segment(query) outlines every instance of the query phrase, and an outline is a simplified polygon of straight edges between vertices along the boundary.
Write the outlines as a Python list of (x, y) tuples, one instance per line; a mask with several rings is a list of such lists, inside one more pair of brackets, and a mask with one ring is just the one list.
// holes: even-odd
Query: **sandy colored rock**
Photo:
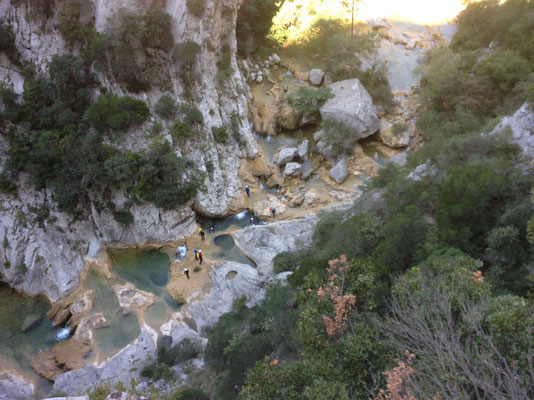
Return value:
[(112, 289), (117, 299), (122, 310), (126, 312), (135, 312), (146, 309), (156, 301), (155, 295), (149, 292), (138, 289), (131, 283), (128, 282), (124, 285), (113, 285)]
[(276, 135), (278, 132), (277, 124), (278, 106), (273, 104), (269, 104), (258, 102), (249, 106), (252, 116), (253, 124), (255, 131), (261, 134), (268, 135)]
[(290, 130), (294, 130), (298, 128), (301, 124), (302, 114), (296, 110), (295, 110), (288, 105), (284, 105), (284, 106), (280, 108), (277, 118), (278, 123), (282, 128)]
[(253, 207), (253, 211), (258, 217), (263, 219), (268, 218), (273, 218), (271, 213), (270, 208), (274, 208), (276, 210), (276, 214), (279, 215), (284, 214), (286, 210), (286, 206), (275, 196), (269, 194), (267, 199), (254, 203)]

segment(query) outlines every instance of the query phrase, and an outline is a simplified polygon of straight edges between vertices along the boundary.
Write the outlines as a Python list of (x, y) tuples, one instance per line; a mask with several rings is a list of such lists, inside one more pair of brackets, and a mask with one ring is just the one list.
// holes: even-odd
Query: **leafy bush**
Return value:
[(0, 175), (0, 193), (6, 193), (4, 194), (14, 193), (17, 191), (17, 187), (14, 183), (9, 180), (7, 176), (3, 173), (1, 174)]
[(273, 260), (273, 271), (277, 274), (281, 272), (287, 271), (291, 271), (295, 270), (298, 265), (301, 258), (302, 258), (301, 254), (293, 252), (289, 252), (285, 251), (277, 254)]
[(178, 108), (175, 100), (169, 95), (162, 95), (155, 104), (154, 109), (155, 113), (159, 116), (164, 119), (170, 120), (175, 118)]
[(15, 37), (9, 25), (2, 19), (0, 19), (0, 52), (5, 54), (14, 65), (20, 65), (20, 55), (16, 47), (15, 42)]
[(330, 98), (334, 97), (330, 88), (325, 87), (325, 88), (316, 89), (305, 86), (301, 86), (298, 90), (295, 96), (289, 97), (289, 102), (292, 108), (303, 113), (303, 117), (307, 117), (317, 112), (322, 105)]
[(183, 103), (180, 107), (180, 111), (184, 116), (184, 123), (191, 127), (196, 125), (200, 125), (204, 123), (202, 112), (196, 107), (187, 103)]
[(28, 269), (25, 263), (23, 262), (20, 263), (16, 265), (16, 269), (20, 272), (23, 273), (27, 272)]
[(212, 133), (216, 142), (221, 143), (225, 143), (228, 139), (229, 138), (227, 129), (225, 126), (221, 126), (217, 127), (213, 126), (212, 129)]
[(196, 132), (187, 125), (181, 121), (180, 120), (176, 120), (176, 122), (175, 120), (171, 129), (171, 134), (173, 138), (174, 139), (178, 141), (183, 141), (190, 138), (194, 137), (195, 133)]
[(189, 12), (195, 16), (199, 18), (202, 17), (203, 14), (205, 10), (205, 0), (186, 0), (186, 5)]
[(85, 114), (85, 118), (97, 131), (104, 132), (108, 132), (112, 130), (125, 131), (134, 126), (142, 124), (148, 117), (150, 113), (148, 107), (144, 101), (128, 96), (121, 97), (113, 96), (100, 96), (97, 102), (89, 107)]
[(224, 44), (222, 48), (220, 60), (217, 63), (218, 71), (219, 69), (218, 76), (219, 82), (223, 82), (229, 77), (230, 77), (233, 71), (231, 64), (231, 50), (228, 44)]
[(187, 41), (176, 44), (174, 48), (172, 55), (174, 61), (178, 62), (182, 66), (190, 66), (193, 62), (200, 51), (202, 47), (197, 43), (193, 41)]
[(132, 213), (130, 211), (126, 210), (119, 210), (113, 212), (113, 216), (116, 221), (120, 224), (124, 226), (128, 226), (132, 224), (134, 221), (134, 217)]
[(179, 400), (210, 400), (210, 396), (201, 390), (197, 389), (186, 389), (180, 392)]
[(507, 92), (514, 88), (515, 85), (521, 81), (525, 80), (528, 76), (530, 69), (529, 63), (525, 60), (510, 50), (501, 51), (495, 52), (482, 59), (475, 67), (474, 71), (478, 74), (487, 78), (491, 81), (496, 88), (503, 92)]
[(237, 51), (242, 57), (249, 57), (251, 53), (264, 44), (266, 35), (268, 34), (272, 23), (272, 19), (278, 10), (282, 3), (276, 0), (247, 0), (239, 7), (236, 25)]
[(68, 46), (71, 50), (76, 44), (80, 43), (86, 46), (92, 35), (96, 34), (94, 27), (89, 23), (85, 25), (81, 23), (80, 19), (83, 9), (92, 8), (92, 5), (86, 0), (76, 0), (64, 4), (58, 12), (56, 27)]

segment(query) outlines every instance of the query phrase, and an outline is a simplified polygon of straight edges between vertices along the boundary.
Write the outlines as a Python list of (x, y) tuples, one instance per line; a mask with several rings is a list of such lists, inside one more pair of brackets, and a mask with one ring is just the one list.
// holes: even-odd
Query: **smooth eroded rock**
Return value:
[(332, 90), (333, 98), (328, 99), (320, 109), (321, 116), (323, 120), (333, 120), (338, 121), (347, 126), (354, 137), (357, 140), (367, 137), (379, 131), (380, 125), (372, 99), (368, 92), (363, 86), (358, 79), (351, 79), (333, 83), (327, 87)]
[(309, 80), (312, 85), (319, 86), (322, 84), (325, 74), (321, 69), (311, 69), (309, 75)]
[(286, 164), (284, 171), (284, 176), (289, 177), (296, 177), (301, 175), (302, 173), (302, 165), (298, 163), (294, 162), (291, 162)]
[(298, 149), (294, 147), (288, 147), (279, 151), (278, 156), (278, 164), (283, 165), (288, 163), (292, 161), (297, 157), (298, 153)]
[(330, 170), (330, 176), (339, 184), (340, 184), (346, 179), (347, 175), (347, 159), (343, 158), (337, 162)]
[(306, 155), (307, 155), (309, 147), (309, 141), (310, 140), (306, 139), (299, 144), (297, 149), (298, 155), (302, 160)]

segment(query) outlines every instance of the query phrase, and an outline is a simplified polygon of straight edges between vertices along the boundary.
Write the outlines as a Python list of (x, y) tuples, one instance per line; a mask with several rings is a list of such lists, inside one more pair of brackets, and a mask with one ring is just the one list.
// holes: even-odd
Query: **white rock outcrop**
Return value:
[(12, 372), (0, 372), (0, 400), (8, 400), (29, 399), (33, 398), (35, 389), (34, 384), (28, 381), (21, 376)]

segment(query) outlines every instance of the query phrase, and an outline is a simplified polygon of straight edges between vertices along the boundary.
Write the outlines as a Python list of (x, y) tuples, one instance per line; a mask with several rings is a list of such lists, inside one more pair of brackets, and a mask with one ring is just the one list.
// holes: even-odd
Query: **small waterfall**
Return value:
[(64, 327), (55, 332), (55, 339), (59, 342), (63, 341), (69, 338), (70, 336), (70, 328), (68, 327)]
[(178, 261), (182, 261), (185, 258), (187, 250), (187, 245), (185, 244), (183, 245), (178, 247), (176, 253), (176, 257), (175, 261), (180, 262)]
[(245, 210), (235, 215), (235, 218), (239, 220), (240, 220), (244, 219), (247, 215), (248, 214), (248, 210)]

